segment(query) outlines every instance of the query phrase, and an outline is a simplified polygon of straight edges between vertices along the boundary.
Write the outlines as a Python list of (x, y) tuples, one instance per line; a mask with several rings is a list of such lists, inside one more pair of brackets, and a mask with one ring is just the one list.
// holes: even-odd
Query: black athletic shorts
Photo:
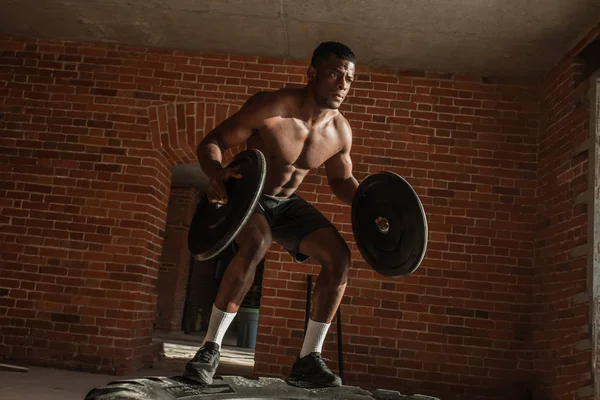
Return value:
[(294, 258), (296, 262), (301, 263), (309, 259), (309, 256), (299, 253), (299, 247), (302, 240), (311, 233), (321, 228), (328, 227), (334, 227), (332, 223), (319, 211), (311, 204), (306, 201), (296, 194), (294, 194), (288, 198), (281, 198), (262, 194), (254, 211), (262, 215), (266, 218), (270, 227), (273, 241), (279, 244), (287, 250)]

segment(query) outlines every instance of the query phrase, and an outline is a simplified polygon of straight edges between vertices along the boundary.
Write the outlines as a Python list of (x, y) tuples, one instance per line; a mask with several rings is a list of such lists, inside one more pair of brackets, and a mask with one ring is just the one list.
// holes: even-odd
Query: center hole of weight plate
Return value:
[(386, 234), (389, 232), (390, 226), (389, 221), (384, 217), (379, 216), (375, 221), (379, 230), (382, 234)]

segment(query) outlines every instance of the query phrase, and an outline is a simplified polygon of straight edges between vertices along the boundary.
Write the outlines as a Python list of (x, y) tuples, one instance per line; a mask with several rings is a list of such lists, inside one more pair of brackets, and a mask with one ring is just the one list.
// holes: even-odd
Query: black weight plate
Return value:
[[(383, 171), (369, 176), (361, 182), (352, 203), (352, 228), (357, 246), (366, 262), (376, 271), (385, 276), (399, 277), (409, 275), (418, 268), (425, 254), (428, 235), (428, 230), (426, 218), (420, 199), (409, 183), (397, 174), (387, 171)], [(389, 222), (389, 229), (387, 233), (382, 232), (375, 221), (379, 217), (384, 217)]]
[(206, 195), (202, 196), (198, 204), (190, 225), (188, 236), (188, 248), (196, 260), (206, 260), (216, 256), (232, 242), (247, 222), (252, 214), (263, 189), (266, 175), (266, 164), (264, 156), (259, 150), (249, 149), (238, 153), (227, 166), (236, 169), (243, 177), (239, 179), (233, 178), (226, 182), (226, 186), (228, 197), (228, 202), (220, 206), (209, 202)]

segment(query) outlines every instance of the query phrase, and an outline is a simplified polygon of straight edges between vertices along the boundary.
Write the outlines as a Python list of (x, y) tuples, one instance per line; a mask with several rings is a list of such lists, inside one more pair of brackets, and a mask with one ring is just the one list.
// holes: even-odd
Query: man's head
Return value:
[(324, 108), (337, 109), (342, 103), (346, 96), (354, 77), (356, 59), (354, 53), (344, 44), (337, 42), (323, 42), (314, 51), (308, 71), (309, 87), (318, 105)]

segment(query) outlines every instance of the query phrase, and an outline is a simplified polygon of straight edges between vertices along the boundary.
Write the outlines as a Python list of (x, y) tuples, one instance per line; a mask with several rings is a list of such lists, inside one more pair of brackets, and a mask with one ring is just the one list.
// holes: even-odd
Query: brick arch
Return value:
[[(199, 142), (216, 126), (239, 109), (239, 105), (222, 103), (196, 101), (194, 102), (177, 102), (154, 105), (148, 108), (148, 126), (157, 174), (157, 185), (162, 188), (157, 207), (160, 211), (160, 225), (165, 228), (159, 249), (159, 257), (160, 269), (156, 280), (161, 284), (155, 286), (157, 298), (153, 311), (154, 319), (154, 330), (161, 331), (179, 330), (183, 320), (188, 281), (190, 256), (187, 247), (187, 231), (194, 212), (197, 193), (192, 182), (186, 182), (190, 185), (182, 187), (173, 184), (174, 166), (186, 164), (198, 164), (196, 149)], [(222, 158), (225, 164), (232, 156), (246, 146), (242, 145), (226, 151)]]
[[(157, 105), (149, 107), (148, 114), (153, 147), (164, 155), (170, 168), (175, 165), (197, 162), (196, 149), (197, 145), (207, 133), (211, 131), (215, 126), (236, 112), (240, 106), (235, 104), (203, 102), (186, 102), (184, 103), (170, 103)], [(227, 150), (224, 158), (228, 159), (240, 149), (239, 148)]]

